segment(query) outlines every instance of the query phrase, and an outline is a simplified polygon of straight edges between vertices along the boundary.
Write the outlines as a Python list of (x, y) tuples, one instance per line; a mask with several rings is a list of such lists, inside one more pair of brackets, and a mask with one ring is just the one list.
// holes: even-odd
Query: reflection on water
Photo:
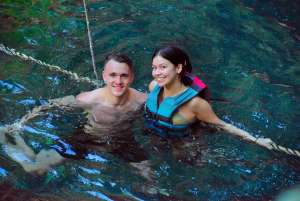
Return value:
[[(98, 70), (102, 71), (103, 56), (112, 51), (122, 51), (128, 54), (135, 62), (136, 79), (134, 87), (146, 92), (147, 84), (151, 80), (150, 63), (151, 54), (155, 46), (166, 43), (177, 43), (189, 52), (196, 72), (211, 86), (213, 99), (221, 100), (213, 102), (213, 107), (222, 119), (231, 122), (257, 136), (271, 137), (275, 142), (294, 149), (300, 149), (299, 127), (300, 55), (299, 44), (290, 29), (282, 25), (282, 19), (269, 20), (268, 15), (261, 15), (262, 9), (257, 13), (250, 1), (212, 0), (206, 1), (185, 0), (180, 2), (171, 1), (88, 1), (89, 14)], [(2, 182), (0, 192), (11, 192), (25, 198), (44, 200), (80, 200), (82, 195), (87, 200), (248, 200), (271, 200), (280, 192), (299, 183), (300, 177), (299, 160), (280, 153), (274, 153), (232, 137), (224, 135), (207, 133), (201, 140), (201, 148), (200, 165), (194, 166), (176, 160), (167, 149), (164, 153), (150, 155), (155, 179), (152, 183), (143, 178), (129, 163), (112, 154), (98, 151), (91, 151), (81, 160), (68, 160), (52, 169), (45, 176), (28, 175), (1, 150), (0, 177)], [(6, 0), (0, 2), (0, 43), (51, 64), (59, 65), (80, 75), (93, 78), (93, 74), (81, 1), (22, 1), (14, 2)], [(67, 76), (46, 69), (41, 66), (0, 53), (0, 125), (12, 124), (34, 107), (45, 103), (47, 99), (77, 94), (81, 91), (94, 88), (88, 84), (73, 81)], [(37, 152), (44, 148), (59, 146), (73, 133), (82, 120), (78, 111), (65, 111), (58, 109), (51, 109), (43, 115), (33, 119), (25, 125), (23, 136), (28, 144)], [(147, 150), (151, 150), (152, 146), (147, 136), (142, 135), (140, 125), (134, 125), (136, 140)], [(2, 193), (0, 199), (10, 198), (14, 194)]]

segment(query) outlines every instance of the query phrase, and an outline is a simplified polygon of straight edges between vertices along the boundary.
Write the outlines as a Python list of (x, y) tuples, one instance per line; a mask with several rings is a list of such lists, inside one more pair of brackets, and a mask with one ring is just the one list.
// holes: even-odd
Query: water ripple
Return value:
[(96, 162), (104, 163), (108, 161), (104, 158), (100, 156), (95, 154), (89, 153), (86, 157), (86, 159)]
[(104, 194), (100, 192), (92, 191), (86, 191), (87, 193), (102, 200), (107, 201), (115, 201), (109, 198), (109, 197)]
[(27, 90), (25, 87), (17, 83), (12, 82), (10, 81), (0, 80), (0, 87), (9, 91), (13, 93), (14, 94), (18, 94), (22, 93)]

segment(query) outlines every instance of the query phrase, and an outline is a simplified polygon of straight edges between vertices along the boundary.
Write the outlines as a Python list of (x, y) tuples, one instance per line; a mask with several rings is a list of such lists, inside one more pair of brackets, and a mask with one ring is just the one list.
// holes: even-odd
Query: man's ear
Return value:
[(182, 64), (178, 64), (176, 68), (176, 69), (177, 74), (180, 74), (181, 73), (183, 69), (183, 65)]
[(130, 84), (133, 83), (135, 77), (133, 72), (131, 72), (131, 77)]
[(105, 70), (103, 70), (102, 73), (102, 78), (105, 83), (106, 83), (106, 77)]

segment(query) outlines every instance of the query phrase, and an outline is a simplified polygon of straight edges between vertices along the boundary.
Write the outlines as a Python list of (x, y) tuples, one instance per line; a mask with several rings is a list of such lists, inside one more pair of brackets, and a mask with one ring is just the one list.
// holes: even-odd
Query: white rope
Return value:
[(95, 62), (94, 55), (92, 40), (91, 33), (90, 29), (89, 22), (88, 14), (85, 0), (83, 0), (84, 7), (85, 13), (86, 23), (88, 35), (89, 43), (90, 50), (92, 61), (93, 68), (96, 79), (99, 80), (98, 74), (97, 74)]
[(87, 82), (96, 86), (100, 86), (104, 83), (100, 83), (98, 74), (97, 74), (94, 56), (93, 46), (92, 42), (91, 33), (89, 25), (88, 13), (87, 12), (86, 4), (85, 0), (83, 0), (84, 7), (86, 20), (87, 30), (88, 34), (89, 44), (92, 60), (93, 69), (94, 75), (95, 73), (96, 80), (91, 80), (90, 78), (86, 77), (81, 77), (77, 75), (79, 74), (69, 71), (68, 71), (63, 68), (56, 65), (52, 65), (44, 62), (42, 61), (26, 55), (15, 50), (16, 49), (6, 47), (5, 45), (0, 43), (0, 51), (12, 56), (16, 56), (26, 61), (30, 61), (49, 68), (49, 70), (59, 72), (68, 75), (72, 79), (76, 80), (77, 81)]
[(300, 157), (300, 152), (296, 150), (291, 149), (286, 147), (284, 147), (275, 143), (272, 143), (271, 145), (273, 150), (280, 151), (278, 152), (283, 152), (287, 154), (296, 156)]
[(2, 127), (0, 127), (1, 128), (5, 128), (11, 133), (19, 131), (22, 131), (24, 125), (30, 120), (36, 117), (44, 115), (46, 110), (48, 110), (54, 107), (56, 107), (62, 109), (68, 109), (75, 108), (76, 106), (76, 101), (74, 96), (72, 95), (68, 96), (66, 96), (62, 98), (53, 99), (49, 99), (47, 104), (42, 105), (34, 107), (33, 109), (29, 111), (18, 121), (12, 124), (5, 125)]
[(86, 82), (95, 85), (93, 86), (97, 86), (102, 85), (99, 81), (93, 80), (87, 77), (82, 77), (77, 75), (79, 74), (63, 69), (63, 68), (56, 65), (52, 65), (44, 62), (40, 60), (34, 58), (30, 56), (28, 56), (15, 50), (16, 49), (6, 47), (6, 46), (0, 43), (0, 50), (8, 55), (12, 56), (16, 56), (23, 60), (32, 62), (38, 64), (42, 66), (48, 67), (50, 71), (53, 71), (62, 73), (67, 75), (70, 76), (71, 79), (82, 82)]
[(283, 152), (287, 154), (296, 156), (300, 157), (300, 153), (298, 150), (294, 150), (277, 144), (273, 141), (271, 139), (262, 137), (263, 138), (257, 138), (253, 136), (248, 132), (233, 125), (232, 124), (222, 121), (218, 124), (208, 124), (209, 127), (215, 128), (218, 130), (226, 131), (227, 132), (243, 139), (247, 141), (253, 142), (270, 150), (275, 150), (281, 152)]

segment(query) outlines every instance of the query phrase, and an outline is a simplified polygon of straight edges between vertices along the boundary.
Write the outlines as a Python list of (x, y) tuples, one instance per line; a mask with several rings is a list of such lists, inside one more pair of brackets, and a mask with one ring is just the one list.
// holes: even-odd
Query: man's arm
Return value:
[(48, 100), (49, 104), (52, 104), (54, 106), (60, 106), (75, 107), (77, 106), (77, 103), (75, 97), (72, 95), (68, 95), (70, 96), (66, 96), (61, 98), (52, 99)]
[(42, 112), (53, 107), (58, 107), (67, 109), (68, 108), (79, 107), (73, 95), (69, 95), (71, 96), (66, 96), (62, 98), (50, 99), (49, 99), (47, 104), (42, 105), (38, 106), (35, 107), (21, 118), (20, 121), (17, 122), (13, 124), (13, 127), (15, 127), (15, 130), (20, 130), (23, 125), (24, 124), (31, 119), (44, 113)]

